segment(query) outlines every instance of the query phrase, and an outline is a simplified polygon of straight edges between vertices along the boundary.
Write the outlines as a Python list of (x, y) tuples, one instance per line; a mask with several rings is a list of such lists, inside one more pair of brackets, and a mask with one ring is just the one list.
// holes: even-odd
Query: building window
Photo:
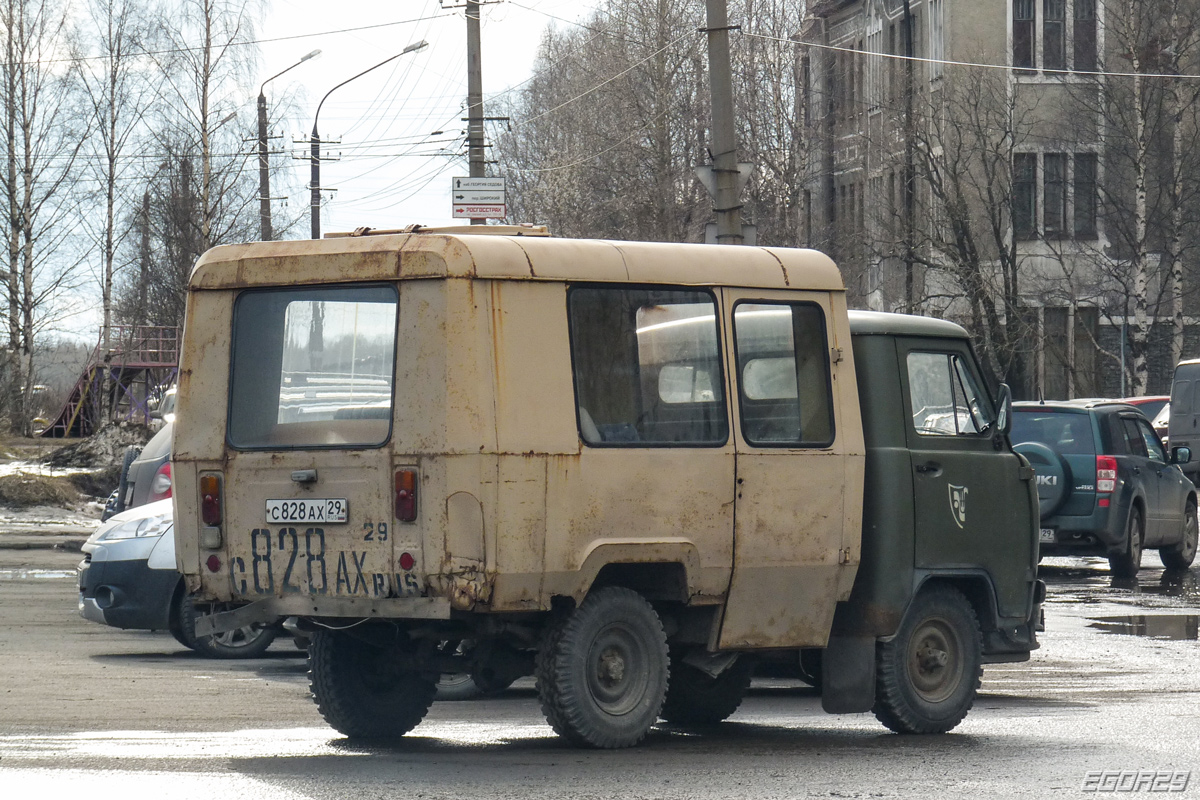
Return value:
[(1031, 70), (1035, 67), (1034, 58), (1035, 32), (1034, 26), (1035, 20), (1034, 16), (1035, 0), (1013, 0), (1013, 66), (1018, 69)]
[(1097, 28), (1095, 0), (1074, 0), (1074, 21), (1073, 40), (1074, 60), (1073, 64), (1076, 71), (1097, 71)]
[(1066, 235), (1067, 201), (1067, 163), (1065, 154), (1045, 154), (1044, 159), (1044, 230), (1046, 238), (1060, 238)]
[(1015, 237), (1019, 239), (1028, 239), (1035, 238), (1037, 234), (1037, 205), (1036, 200), (1037, 182), (1036, 177), (1037, 155), (1032, 153), (1014, 154), (1012, 220)]
[(1065, 0), (1043, 0), (1043, 40), (1042, 45), (1043, 69), (1050, 70), (1066, 70), (1066, 17)]
[(1097, 155), (1093, 153), (1082, 153), (1074, 155), (1074, 234), (1076, 239), (1095, 239), (1097, 234)]
[(929, 0), (929, 23), (930, 39), (929, 43), (930, 77), (934, 79), (941, 77), (944, 70), (943, 62), (945, 58), (944, 35), (943, 0)]
[[(1097, 65), (1097, 23), (1096, 0), (1072, 0), (1070, 17), (1067, 0), (1012, 0), (1013, 15), (1012, 26), (1012, 64), (1017, 71), (1028, 74), (1040, 69), (1052, 72), (1071, 69), (1086, 72), (1096, 71)], [(1068, 31), (1068, 21), (1072, 27)]]
[(1014, 155), (1013, 174), (1013, 228), (1016, 239), (1046, 238), (1051, 239), (1072, 237), (1083, 240), (1097, 238), (1097, 155), (1093, 153), (1066, 154), (1062, 153), (1022, 153)]

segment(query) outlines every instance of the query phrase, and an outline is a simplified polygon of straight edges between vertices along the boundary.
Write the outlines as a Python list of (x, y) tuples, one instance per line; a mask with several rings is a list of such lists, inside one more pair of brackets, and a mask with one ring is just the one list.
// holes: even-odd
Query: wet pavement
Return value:
[(1137, 582), (1113, 582), (1102, 559), (1047, 559), (1040, 572), (1048, 584), (1047, 629), (1030, 663), (987, 666), (977, 705), (959, 728), (944, 737), (890, 735), (871, 715), (826, 716), (815, 691), (794, 680), (758, 680), (741, 709), (726, 723), (697, 731), (658, 726), (642, 747), (615, 753), (567, 748), (547, 726), (528, 678), (497, 699), (435, 704), (427, 720), (405, 739), (373, 747), (351, 743), (325, 726), (308, 696), (305, 661), (289, 642), (277, 642), (264, 658), (240, 662), (207, 661), (177, 645), (169, 634), (118, 631), (82, 621), (74, 609), (73, 567), (78, 553), (0, 551), (0, 752), (0, 785), (5, 796), (157, 798), (547, 798), (1039, 797), (1080, 795), (1089, 773), (1188, 775), (1185, 796), (1200, 796), (1200, 645), (1195, 637), (1200, 609), (1200, 567), (1183, 574), (1166, 574), (1151, 553)]

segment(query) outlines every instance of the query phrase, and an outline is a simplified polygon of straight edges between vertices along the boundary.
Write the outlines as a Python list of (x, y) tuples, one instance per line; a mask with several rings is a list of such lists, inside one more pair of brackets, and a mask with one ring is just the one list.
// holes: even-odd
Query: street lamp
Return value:
[(260, 211), (261, 237), (263, 241), (271, 241), (273, 237), (271, 216), (268, 161), (267, 106), (264, 91), (265, 85), (308, 60), (320, 55), (322, 51), (317, 49), (305, 55), (298, 61), (280, 72), (262, 82), (257, 104), (258, 122), (258, 142), (260, 182)]
[(311, 239), (321, 238), (320, 225), (320, 142), (318, 130), (319, 113), (326, 99), (337, 89), (407, 53), (419, 51), (427, 47), (428, 43), (423, 40), (407, 46), (400, 52), (340, 83), (327, 92), (319, 104), (315, 116), (310, 141), (311, 179)]

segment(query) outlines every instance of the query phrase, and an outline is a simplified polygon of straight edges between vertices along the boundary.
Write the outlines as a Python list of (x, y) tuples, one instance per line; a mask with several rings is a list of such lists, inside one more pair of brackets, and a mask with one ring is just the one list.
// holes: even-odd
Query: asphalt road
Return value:
[(1042, 568), (1051, 590), (1043, 646), (1027, 664), (989, 666), (981, 695), (967, 720), (951, 734), (932, 738), (889, 734), (871, 715), (825, 716), (814, 691), (797, 682), (760, 679), (731, 721), (701, 732), (658, 727), (640, 748), (616, 752), (581, 751), (563, 745), (544, 722), (531, 681), (523, 681), (499, 699), (436, 704), (425, 722), (401, 742), (383, 748), (352, 745), (325, 725), (307, 695), (304, 660), (289, 642), (277, 642), (266, 658), (243, 662), (206, 661), (178, 645), (170, 635), (118, 631), (82, 620), (75, 610), (74, 553), (0, 550), (0, 796), (12, 798), (517, 798), (1019, 797), (1086, 796), (1085, 779), (1104, 789), (1100, 771), (1111, 770), (1108, 787), (1140, 785), (1138, 795), (1181, 774), (1192, 772), (1183, 796), (1200, 796), (1200, 567), (1181, 577), (1163, 576), (1161, 568), (1144, 569), (1139, 583), (1113, 586), (1101, 561), (1053, 560)]

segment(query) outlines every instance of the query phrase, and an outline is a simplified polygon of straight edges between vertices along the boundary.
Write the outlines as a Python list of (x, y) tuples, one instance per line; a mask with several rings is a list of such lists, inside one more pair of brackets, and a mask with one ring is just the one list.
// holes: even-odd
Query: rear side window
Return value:
[(1011, 439), (1014, 444), (1025, 442), (1039, 442), (1047, 445), (1060, 454), (1095, 454), (1095, 445), (1089, 415), (1081, 413), (1028, 410), (1019, 409), (1014, 414)]
[(398, 293), (393, 285), (250, 290), (240, 294), (234, 309), (232, 365), (227, 434), (230, 445), (240, 449), (382, 446), (390, 437)]
[(834, 438), (829, 358), (824, 315), (820, 306), (810, 303), (739, 302), (734, 308), (733, 319), (739, 380), (742, 435), (749, 444), (771, 447), (827, 447)]
[(912, 410), (914, 428), (918, 434), (939, 436), (978, 435), (987, 432), (994, 418), (989, 404), (970, 368), (961, 356), (952, 353), (910, 352), (907, 357), (910, 405)]
[(578, 423), (581, 439), (591, 446), (720, 446), (728, 440), (728, 426), (721, 368), (715, 298), (708, 292), (647, 287), (579, 286), (568, 292), (568, 303)]

